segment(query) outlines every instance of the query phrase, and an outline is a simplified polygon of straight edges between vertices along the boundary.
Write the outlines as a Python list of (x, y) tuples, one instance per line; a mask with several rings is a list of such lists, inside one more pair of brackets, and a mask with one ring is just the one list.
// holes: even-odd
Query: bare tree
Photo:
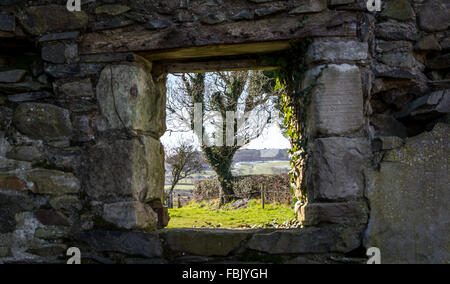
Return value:
[(194, 145), (186, 141), (184, 141), (179, 143), (175, 148), (169, 149), (166, 153), (166, 162), (170, 165), (172, 177), (171, 182), (171, 186), (168, 193), (169, 208), (173, 208), (173, 192), (175, 187), (179, 182), (181, 180), (187, 178), (193, 174), (199, 172), (203, 169), (204, 161), (200, 153), (195, 149)]
[[(271, 80), (259, 71), (234, 71), (230, 72), (200, 73), (179, 75), (176, 83), (169, 87), (168, 108), (168, 115), (173, 118), (169, 125), (176, 126), (180, 129), (194, 131), (201, 146), (200, 147), (205, 158), (208, 163), (218, 176), (221, 187), (220, 199), (222, 205), (236, 199), (232, 183), (233, 176), (231, 170), (233, 158), (238, 149), (260, 136), (268, 123), (274, 118), (272, 101), (273, 95)], [(201, 104), (202, 130), (200, 134), (196, 131), (194, 123), (195, 109), (195, 104)], [(229, 112), (235, 114), (231, 117), (233, 128), (230, 134), (225, 121), (230, 120)], [(219, 143), (213, 143), (212, 140), (219, 141)]]

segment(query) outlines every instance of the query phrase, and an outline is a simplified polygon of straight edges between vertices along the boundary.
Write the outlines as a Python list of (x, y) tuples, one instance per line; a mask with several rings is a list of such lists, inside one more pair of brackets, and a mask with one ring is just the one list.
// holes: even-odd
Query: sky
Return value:
[[(281, 133), (279, 126), (275, 124), (270, 124), (272, 125), (267, 126), (260, 137), (250, 142), (250, 143), (243, 147), (243, 149), (283, 149), (290, 148), (290, 144), (286, 137)], [(166, 148), (170, 148), (177, 144), (178, 141), (185, 140), (191, 141), (197, 145), (198, 145), (198, 141), (193, 132), (167, 132), (161, 137), (161, 141)]]

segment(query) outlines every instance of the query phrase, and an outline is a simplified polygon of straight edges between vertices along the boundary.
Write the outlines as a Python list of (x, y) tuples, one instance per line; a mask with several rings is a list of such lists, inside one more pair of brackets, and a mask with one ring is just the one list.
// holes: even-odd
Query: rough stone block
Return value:
[(149, 205), (137, 201), (131, 202), (121, 202), (109, 204), (105, 204), (103, 210), (103, 214), (102, 216), (104, 220), (113, 224), (120, 228), (129, 229), (156, 229), (158, 219), (157, 215)]
[(15, 111), (13, 121), (19, 131), (33, 139), (41, 139), (46, 141), (67, 140), (71, 138), (72, 134), (72, 127), (70, 119), (70, 114), (68, 110), (50, 104), (30, 103), (25, 103), (20, 105), (19, 105)]
[(17, 190), (22, 191), (27, 190), (27, 185), (25, 181), (15, 175), (11, 174), (0, 174), (0, 188), (3, 189)]
[(85, 243), (93, 250), (97, 252), (116, 252), (126, 254), (133, 256), (154, 257), (160, 257), (163, 253), (163, 248), (157, 234), (152, 233), (132, 232), (102, 231), (93, 231), (91, 232), (81, 233), (74, 238)]
[(418, 13), (418, 23), (420, 28), (424, 30), (429, 32), (446, 30), (450, 25), (450, 21), (448, 20), (450, 17), (450, 10), (443, 5), (443, 1), (435, 0), (429, 0), (421, 7)]
[(16, 83), (22, 80), (24, 77), (26, 73), (26, 70), (16, 69), (18, 70), (12, 70), (0, 72), (0, 83)]
[(366, 224), (368, 219), (368, 208), (366, 202), (350, 201), (343, 203), (308, 203), (302, 206), (298, 212), (299, 214), (299, 220), (306, 226), (312, 226), (326, 224), (335, 224), (358, 227)]
[(363, 197), (364, 185), (364, 167), (369, 161), (371, 154), (370, 142), (364, 138), (350, 138), (333, 137), (329, 138), (316, 139), (314, 142), (313, 163), (313, 178), (314, 200), (349, 200)]
[(170, 250), (178, 252), (202, 256), (227, 256), (233, 251), (239, 248), (242, 241), (246, 239), (250, 232), (251, 231), (232, 231), (219, 229), (209, 230), (187, 229), (173, 229), (164, 232), (161, 236), (164, 238)]
[(310, 227), (292, 230), (281, 230), (269, 233), (255, 233), (249, 240), (246, 246), (250, 249), (271, 254), (279, 254), (300, 253), (304, 254), (313, 253), (348, 252), (358, 247), (361, 243), (358, 231), (350, 228), (335, 227), (328, 226), (324, 227)]
[(0, 31), (9, 32), (15, 32), (15, 17), (11, 15), (4, 14), (0, 14)]
[(88, 195), (95, 200), (111, 203), (121, 201), (125, 199), (141, 201), (142, 202), (151, 202), (162, 203), (164, 192), (164, 178), (165, 174), (164, 163), (164, 151), (162, 145), (158, 140), (148, 137), (142, 137), (129, 140), (101, 141), (87, 150), (87, 186), (86, 190)]
[(306, 55), (306, 60), (308, 63), (320, 61), (332, 62), (348, 60), (363, 60), (367, 58), (368, 52), (368, 44), (366, 43), (355, 41), (340, 41), (336, 42), (332, 41), (316, 41), (310, 45), (308, 51)]
[(361, 76), (358, 66), (345, 64), (339, 65), (332, 64), (327, 67), (318, 67), (307, 72), (306, 77), (303, 83), (304, 88), (308, 87), (318, 74), (317, 84), (313, 89), (311, 94), (312, 98), (312, 102), (307, 117), (307, 122), (309, 133), (314, 136), (319, 135), (339, 135), (356, 132), (363, 126), (363, 96), (362, 89)]
[[(28, 31), (34, 35), (41, 35), (50, 32), (69, 31), (84, 28), (88, 23), (88, 16), (84, 11), (78, 12), (72, 12), (68, 11), (65, 5), (43, 5), (41, 6), (34, 6), (26, 8), (25, 12), (19, 16), (19, 20)], [(50, 10), (52, 16), (47, 16)]]
[(78, 193), (81, 187), (79, 180), (71, 173), (67, 173), (59, 171), (43, 169), (38, 169), (27, 172), (27, 180), (33, 183), (33, 192), (40, 194), (45, 194), (58, 195), (65, 194)]
[(370, 205), (370, 219), (366, 234), (365, 247), (376, 246), (382, 251), (382, 263), (450, 263), (450, 224), (448, 216), (450, 216), (450, 182), (449, 178), (450, 166), (450, 124), (437, 124), (433, 130), (407, 139), (405, 146), (387, 152), (380, 165), (379, 171), (370, 171), (367, 180), (367, 195)]
[(298, 7), (289, 12), (289, 14), (301, 14), (305, 13), (318, 12), (322, 11), (327, 8), (327, 0), (308, 0), (303, 2), (306, 2), (301, 4)]
[(141, 64), (134, 63), (130, 64), (113, 65), (105, 67), (101, 74), (97, 87), (97, 97), (102, 115), (104, 116), (107, 122), (107, 129), (127, 129), (151, 133), (156, 137), (160, 137), (165, 131), (165, 90), (162, 90), (159, 85), (153, 82), (151, 74), (151, 66), (145, 66)]

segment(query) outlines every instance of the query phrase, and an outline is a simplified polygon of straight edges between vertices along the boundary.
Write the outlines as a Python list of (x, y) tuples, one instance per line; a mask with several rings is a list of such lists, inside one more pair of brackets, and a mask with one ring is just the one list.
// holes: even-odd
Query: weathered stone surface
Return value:
[(55, 41), (62, 40), (75, 40), (78, 38), (79, 34), (79, 32), (75, 31), (74, 32), (70, 32), (54, 33), (49, 34), (42, 36), (39, 40), (39, 42)]
[(446, 54), (440, 55), (436, 57), (431, 60), (427, 61), (426, 65), (430, 68), (433, 69), (443, 69), (450, 68), (450, 53), (448, 53)]
[[(19, 17), (21, 22), (29, 32), (35, 35), (41, 35), (50, 32), (67, 31), (80, 29), (86, 26), (88, 22), (88, 16), (84, 11), (78, 12), (69, 12), (65, 5), (45, 5), (43, 6), (35, 6), (27, 8), (25, 12)], [(52, 11), (52, 17), (48, 16), (49, 11)]]
[(364, 179), (363, 170), (371, 154), (370, 144), (368, 140), (364, 138), (354, 138), (333, 137), (317, 139), (314, 141), (313, 164), (313, 176), (314, 200), (347, 200), (360, 198), (363, 196), (364, 184)]
[(29, 181), (34, 183), (33, 192), (41, 194), (61, 195), (63, 194), (78, 193), (80, 189), (80, 183), (78, 179), (72, 174), (59, 171), (42, 169), (38, 169), (27, 172), (27, 178)]
[(413, 46), (411, 42), (407, 41), (392, 41), (376, 40), (376, 49), (377, 53), (396, 52), (406, 52), (411, 51)]
[(165, 93), (156, 86), (151, 78), (150, 69), (145, 66), (137, 64), (120, 64), (106, 67), (102, 72), (97, 87), (97, 97), (100, 107), (102, 115), (106, 118), (108, 129), (127, 129), (151, 133), (156, 137), (160, 137), (165, 131)]
[(434, 35), (428, 35), (418, 41), (415, 47), (416, 49), (421, 50), (437, 50), (437, 51), (441, 50), (441, 47), (439, 43)]
[(71, 225), (67, 219), (61, 214), (57, 212), (50, 210), (38, 210), (35, 212), (35, 216), (43, 225), (48, 226), (62, 226), (67, 227)]
[(395, 119), (392, 115), (376, 114), (370, 118), (370, 122), (375, 128), (375, 136), (379, 137), (380, 136), (397, 136), (403, 138), (407, 138), (407, 130), (404, 125)]
[(33, 209), (33, 205), (31, 200), (27, 197), (20, 195), (7, 195), (0, 192), (0, 234), (12, 232), (15, 230), (17, 223), (15, 216), (19, 213), (24, 211), (28, 211)]
[(69, 140), (72, 135), (72, 128), (68, 110), (50, 104), (32, 103), (25, 103), (18, 106), (14, 114), (14, 124), (20, 132), (34, 139), (40, 139), (48, 141), (63, 140)]
[(421, 97), (412, 102), (404, 107), (401, 111), (395, 114), (395, 117), (399, 119), (407, 117), (412, 117), (415, 119), (428, 119), (438, 117), (446, 113), (450, 113), (450, 89), (433, 92), (426, 96)]
[(450, 21), (448, 20), (450, 17), (450, 10), (443, 6), (441, 1), (435, 0), (428, 0), (420, 9), (418, 15), (418, 23), (420, 28), (424, 30), (429, 32), (445, 30), (450, 26)]
[(350, 60), (363, 60), (367, 58), (368, 52), (368, 47), (367, 43), (365, 43), (354, 41), (340, 41), (336, 42), (330, 41), (317, 41), (310, 45), (308, 51), (306, 55), (306, 61), (310, 63), (320, 61), (332, 62)]
[(161, 236), (172, 251), (202, 256), (226, 256), (240, 247), (241, 243), (249, 236), (249, 231), (241, 231), (217, 229), (211, 230), (181, 229), (172, 229), (163, 232)]
[(329, 0), (328, 2), (330, 6), (341, 5), (350, 4), (355, 3), (356, 0)]
[(450, 259), (450, 230), (449, 216), (450, 212), (450, 182), (448, 173), (450, 169), (450, 147), (449, 142), (450, 126), (446, 124), (437, 124), (433, 130), (408, 139), (405, 146), (388, 152), (381, 164), (379, 171), (371, 171), (368, 180), (367, 195), (371, 207), (369, 224), (366, 234), (365, 247), (375, 246), (384, 251), (382, 259), (383, 263), (448, 263)]
[(170, 27), (174, 24), (171, 22), (166, 20), (154, 19), (152, 20), (151, 20), (145, 25), (146, 29), (153, 30), (158, 30)]
[(205, 15), (201, 20), (201, 22), (205, 24), (212, 25), (218, 24), (223, 22), (226, 20), (226, 16), (224, 13), (220, 12), (216, 13), (214, 13)]
[(163, 195), (165, 169), (164, 168), (164, 153), (162, 145), (159, 141), (149, 137), (141, 137), (141, 139), (123, 140), (117, 140), (110, 143), (102, 141), (89, 149), (87, 154), (88, 160), (87, 183), (86, 191), (91, 198), (111, 203), (127, 199), (152, 202), (161, 202)]
[(62, 196), (58, 196), (53, 198), (49, 201), (49, 203), (55, 210), (61, 211), (74, 212), (79, 211), (83, 208), (81, 202), (78, 197), (74, 196), (66, 195)]
[(384, 22), (376, 25), (375, 36), (380, 39), (391, 40), (409, 40), (413, 41), (418, 39), (419, 35), (415, 25), (408, 23), (400, 23)]
[(121, 202), (109, 204), (105, 204), (103, 210), (103, 214), (102, 216), (104, 220), (113, 224), (120, 228), (129, 229), (156, 229), (157, 225), (157, 215), (149, 205), (142, 203), (138, 201), (132, 202)]
[(62, 244), (58, 244), (56, 245), (50, 245), (44, 246), (37, 248), (32, 248), (27, 250), (26, 252), (32, 254), (44, 257), (63, 257), (67, 256), (65, 254), (67, 250), (67, 246)]
[(45, 72), (51, 76), (55, 78), (68, 78), (76, 76), (85, 77), (91, 75), (97, 75), (105, 66), (101, 64), (85, 63), (80, 64), (74, 64), (54, 65), (50, 65), (45, 68)]
[(404, 145), (404, 141), (402, 138), (395, 136), (388, 136), (384, 137), (379, 137), (375, 139), (374, 138), (373, 144), (377, 144), (374, 146), (376, 151), (383, 150), (389, 150), (394, 149), (400, 147)]
[[(0, 138), (0, 156), (4, 156), (10, 151), (12, 147), (8, 141), (8, 140), (4, 138)], [(2, 136), (0, 132), (0, 137)], [(2, 118), (1, 115), (0, 118)]]
[(106, 14), (110, 15), (115, 16), (122, 14), (130, 10), (131, 8), (127, 6), (123, 5), (115, 4), (111, 4), (107, 5), (103, 5), (96, 8), (95, 11), (96, 14)]
[(86, 78), (67, 82), (58, 82), (54, 84), (57, 94), (57, 99), (61, 101), (69, 100), (84, 99), (94, 99), (95, 96), (90, 78)]
[(102, 231), (92, 231), (90, 232), (82, 233), (76, 236), (75, 239), (84, 242), (92, 249), (99, 252), (117, 252), (133, 256), (154, 257), (160, 257), (163, 253), (163, 248), (157, 234), (152, 233), (132, 232)]
[(16, 83), (22, 80), (24, 77), (26, 73), (26, 70), (16, 69), (18, 70), (12, 70), (8, 71), (0, 72), (0, 83)]
[(368, 219), (368, 208), (365, 201), (351, 201), (343, 203), (308, 203), (302, 206), (298, 212), (300, 221), (306, 226), (312, 226), (326, 224), (336, 224), (359, 227), (366, 224)]
[(408, 0), (395, 0), (387, 3), (386, 7), (382, 10), (381, 16), (391, 18), (402, 21), (411, 20), (409, 19), (414, 19), (415, 14), (413, 9), (411, 5)]
[(67, 236), (67, 234), (65, 231), (58, 228), (39, 228), (35, 230), (34, 238), (35, 237), (41, 239), (50, 240), (54, 240), (61, 239)]
[(77, 61), (78, 51), (78, 44), (71, 44), (59, 42), (55, 43), (47, 44), (41, 49), (41, 56), (43, 60), (53, 63), (58, 64), (69, 63), (73, 63)]
[(327, 8), (327, 0), (308, 0), (304, 2), (306, 3), (301, 4), (296, 8), (289, 12), (289, 14), (300, 14), (314, 12), (318, 12), (322, 11)]
[(306, 228), (293, 230), (282, 230), (269, 233), (255, 233), (250, 239), (247, 244), (248, 249), (274, 254), (305, 253), (347, 252), (359, 247), (361, 242), (359, 239), (358, 232), (352, 230), (339, 227), (310, 227)]
[(0, 172), (4, 172), (16, 170), (23, 170), (30, 169), (31, 167), (31, 163), (27, 162), (14, 160), (8, 159), (5, 158), (0, 156)]
[(27, 186), (25, 181), (15, 175), (11, 174), (0, 174), (0, 188), (3, 189), (17, 190), (22, 191), (27, 190)]
[(11, 159), (30, 162), (35, 162), (40, 161), (44, 158), (43, 157), (42, 153), (39, 151), (37, 147), (33, 146), (17, 146), (12, 149), (12, 150), (5, 154), (8, 159)]
[(354, 132), (360, 129), (363, 123), (363, 97), (362, 90), (361, 75), (358, 67), (346, 64), (338, 65), (330, 64), (327, 68), (321, 67), (308, 71), (305, 79), (303, 83), (303, 87), (308, 87), (318, 74), (319, 76), (316, 86), (312, 89), (312, 101), (307, 122), (309, 131), (312, 135), (337, 135)]
[(0, 31), (11, 32), (15, 32), (15, 17), (11, 15), (4, 14), (0, 14)]
[(33, 92), (21, 93), (10, 95), (8, 97), (8, 101), (13, 102), (19, 103), (20, 102), (26, 102), (55, 97), (52, 93), (45, 91), (41, 92)]
[(405, 52), (401, 52), (399, 53), (387, 53), (381, 54), (376, 57), (379, 61), (390, 66), (397, 67), (412, 69), (416, 64), (416, 61), (414, 57), (411, 53)]

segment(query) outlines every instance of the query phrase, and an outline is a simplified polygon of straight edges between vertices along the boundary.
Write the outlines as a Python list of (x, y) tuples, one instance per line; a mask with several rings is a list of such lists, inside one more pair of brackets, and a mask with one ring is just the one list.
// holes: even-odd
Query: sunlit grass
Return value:
[(239, 228), (248, 228), (260, 226), (267, 227), (274, 223), (281, 224), (284, 222), (289, 221), (295, 218), (292, 206), (279, 204), (266, 204), (264, 209), (262, 209), (260, 200), (251, 200), (246, 208), (238, 209), (230, 209), (233, 207), (229, 204), (218, 210), (217, 201), (208, 202), (204, 201), (200, 203), (190, 203), (189, 205), (179, 209), (169, 209), (170, 219), (168, 228), (195, 227), (199, 228), (202, 227)]

